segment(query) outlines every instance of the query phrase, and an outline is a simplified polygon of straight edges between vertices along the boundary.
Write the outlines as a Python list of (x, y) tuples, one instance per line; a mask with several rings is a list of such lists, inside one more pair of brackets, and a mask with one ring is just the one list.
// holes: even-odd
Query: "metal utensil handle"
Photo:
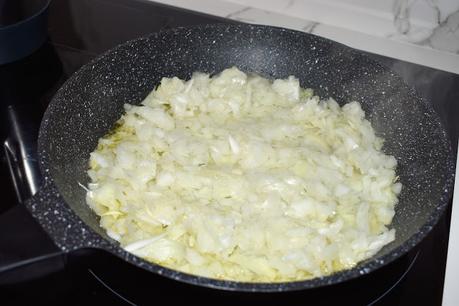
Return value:
[(63, 253), (54, 243), (28, 211), (23, 202), (35, 194), (40, 187), (42, 180), (36, 156), (37, 147), (36, 140), (38, 126), (33, 126), (34, 120), (29, 120), (28, 116), (31, 111), (31, 107), (24, 108), (10, 106), (7, 110), (7, 121), (9, 129), (8, 139), (4, 143), (4, 150), (13, 183), (19, 203), (0, 216), (0, 285), (3, 286), (37, 278), (59, 270), (64, 267), (66, 258)]
[(7, 121), (9, 129), (8, 137), (3, 144), (4, 150), (13, 184), (19, 203), (23, 203), (27, 199), (33, 196), (38, 190), (42, 182), (42, 177), (40, 173), (37, 157), (37, 136), (39, 127), (36, 120), (31, 120), (31, 107), (21, 106), (23, 107), (16, 107), (10, 105), (7, 109)]

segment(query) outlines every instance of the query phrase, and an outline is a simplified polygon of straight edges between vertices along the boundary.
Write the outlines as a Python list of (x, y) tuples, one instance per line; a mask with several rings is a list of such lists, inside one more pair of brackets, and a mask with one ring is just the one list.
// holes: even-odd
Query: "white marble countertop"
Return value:
[(337, 41), (358, 49), (459, 74), (459, 0), (453, 0), (291, 0), (155, 0), (153, 1), (250, 23), (279, 26), (311, 33)]

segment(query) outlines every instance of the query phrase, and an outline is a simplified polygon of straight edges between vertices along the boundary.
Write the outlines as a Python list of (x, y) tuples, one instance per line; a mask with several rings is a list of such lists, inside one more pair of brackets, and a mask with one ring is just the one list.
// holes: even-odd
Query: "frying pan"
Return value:
[[(41, 169), (45, 182), (38, 193), (26, 203), (27, 208), (45, 231), (54, 246), (49, 248), (51, 254), (67, 254), (87, 248), (103, 250), (155, 275), (199, 286), (238, 291), (274, 292), (314, 288), (338, 283), (370, 273), (405, 254), (424, 238), (435, 225), (448, 204), (451, 195), (454, 167), (450, 143), (438, 117), (428, 103), (421, 98), (394, 73), (358, 51), (332, 41), (305, 33), (267, 26), (214, 24), (168, 30), (130, 41), (115, 48), (85, 66), (71, 77), (57, 93), (46, 111), (41, 125), (38, 143)], [(235, 65), (245, 72), (254, 72), (270, 78), (283, 78), (293, 75), (298, 77), (302, 87), (312, 87), (321, 98), (334, 97), (340, 105), (350, 101), (359, 101), (378, 136), (385, 138), (384, 151), (395, 156), (399, 163), (396, 171), (404, 185), (391, 227), (396, 229), (396, 239), (373, 257), (360, 263), (356, 267), (327, 276), (301, 281), (282, 283), (247, 283), (217, 280), (183, 273), (150, 263), (123, 250), (99, 225), (98, 219), (85, 202), (85, 189), (81, 187), (88, 183), (87, 171), (89, 154), (96, 147), (98, 139), (108, 132), (123, 112), (123, 103), (140, 103), (162, 78), (176, 76), (187, 80), (195, 70), (213, 74)], [(6, 273), (21, 265), (17, 263), (0, 269)]]

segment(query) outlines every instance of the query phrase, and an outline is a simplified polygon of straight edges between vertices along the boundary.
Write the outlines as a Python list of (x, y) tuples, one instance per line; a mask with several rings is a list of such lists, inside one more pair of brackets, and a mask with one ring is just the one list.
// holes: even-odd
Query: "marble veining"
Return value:
[(313, 34), (317, 26), (319, 26), (319, 23), (317, 22), (310, 22), (305, 25), (305, 26), (301, 28), (301, 30), (307, 33), (309, 33)]
[(459, 54), (459, 10), (452, 14), (433, 31), (432, 35), (422, 42), (425, 45), (427, 45), (433, 48)]
[[(420, 0), (416, 1), (410, 0), (395, 0), (393, 5), (394, 23), (395, 32), (387, 35), (388, 38), (401, 40), (443, 51), (458, 54), (459, 50), (459, 1), (435, 0)], [(426, 22), (422, 25), (414, 24), (412, 15), (416, 12), (423, 12), (424, 19)]]
[(247, 23), (261, 24), (282, 27), (286, 27), (290, 29), (300, 30), (301, 31), (311, 33), (313, 32), (315, 28), (319, 23), (312, 21), (303, 20), (298, 18), (286, 16), (272, 11), (263, 10), (251, 7), (245, 7), (228, 14), (224, 15), (223, 17)]

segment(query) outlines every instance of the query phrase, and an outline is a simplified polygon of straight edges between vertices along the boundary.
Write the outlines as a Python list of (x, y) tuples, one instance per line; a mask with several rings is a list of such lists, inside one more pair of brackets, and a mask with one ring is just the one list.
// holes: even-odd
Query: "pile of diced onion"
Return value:
[(375, 254), (385, 245), (394, 240), (395, 230), (388, 228), (394, 215), (394, 208), (402, 185), (397, 181), (395, 157), (382, 153), (383, 140), (376, 136), (359, 103), (351, 102), (341, 107), (332, 99), (321, 100), (309, 89), (300, 89), (299, 80), (292, 76), (286, 79), (269, 80), (256, 75), (248, 75), (235, 68), (230, 68), (213, 77), (196, 72), (188, 82), (177, 78), (163, 78), (160, 85), (138, 106), (126, 104), (125, 111), (114, 130), (99, 140), (98, 146), (90, 157), (88, 204), (100, 217), (100, 224), (124, 249), (150, 261), (184, 272), (219, 279), (255, 282), (279, 282), (313, 278), (351, 267)]

